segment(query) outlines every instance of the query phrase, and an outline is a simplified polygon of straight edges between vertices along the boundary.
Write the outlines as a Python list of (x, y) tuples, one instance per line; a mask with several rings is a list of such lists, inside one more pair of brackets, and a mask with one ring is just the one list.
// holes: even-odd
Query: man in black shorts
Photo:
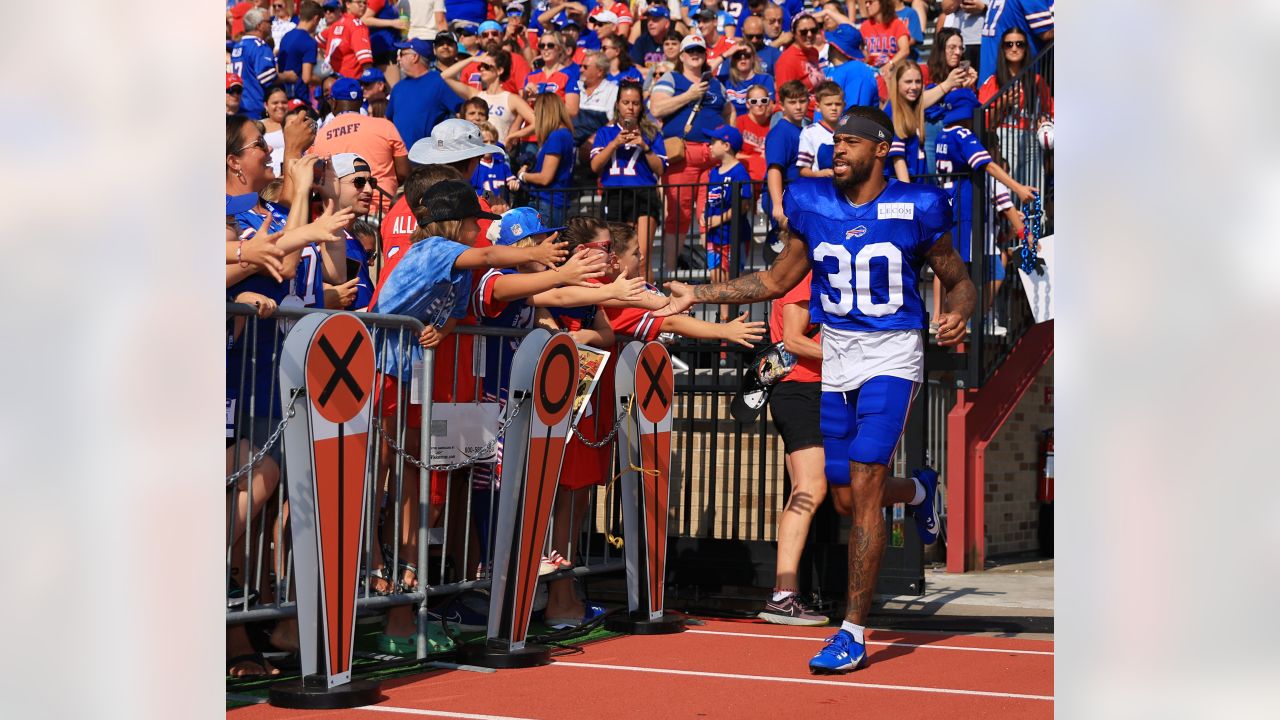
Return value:
[(796, 356), (796, 365), (773, 387), (769, 401), (773, 423), (783, 441), (786, 467), (792, 483), (791, 493), (779, 517), (775, 585), (772, 596), (758, 616), (770, 623), (789, 625), (827, 625), (828, 618), (813, 611), (802, 602), (797, 593), (798, 566), (813, 515), (825, 497), (827, 490), (820, 416), (822, 347), (816, 338), (819, 329), (810, 323), (809, 306), (810, 284), (807, 279), (773, 303), (770, 321), (772, 340), (783, 342), (786, 350)]

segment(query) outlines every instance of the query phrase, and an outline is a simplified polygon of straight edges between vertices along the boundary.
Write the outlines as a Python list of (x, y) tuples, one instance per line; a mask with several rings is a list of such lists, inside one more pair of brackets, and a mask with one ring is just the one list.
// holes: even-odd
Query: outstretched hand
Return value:
[(746, 321), (749, 313), (744, 311), (741, 315), (724, 324), (724, 339), (751, 348), (754, 343), (763, 339), (765, 330), (765, 323), (761, 321)]
[(557, 239), (549, 239), (536, 246), (530, 248), (530, 261), (535, 262), (550, 268), (559, 265), (568, 257), (568, 242)]
[(645, 292), (645, 281), (643, 277), (628, 278), (627, 272), (623, 269), (609, 286), (614, 298), (621, 301), (635, 301), (640, 299)]
[(695, 302), (694, 291), (690, 285), (677, 281), (671, 281), (664, 284), (669, 293), (667, 307), (651, 312), (654, 317), (665, 317), (681, 313), (689, 309)]
[(587, 281), (604, 276), (608, 267), (607, 256), (602, 253), (575, 252), (558, 270), (563, 276), (563, 282), (568, 285), (592, 287), (595, 285)]
[(274, 279), (278, 282), (283, 282), (282, 272), (283, 268), (282, 261), (285, 252), (276, 244), (283, 232), (271, 233), (270, 228), (273, 219), (269, 211), (266, 218), (260, 229), (250, 238), (241, 242), (240, 249), (240, 261), (256, 265), (264, 270)]
[(937, 344), (944, 347), (957, 345), (961, 343), (967, 334), (967, 327), (966, 318), (958, 312), (943, 312), (938, 317), (938, 323)]

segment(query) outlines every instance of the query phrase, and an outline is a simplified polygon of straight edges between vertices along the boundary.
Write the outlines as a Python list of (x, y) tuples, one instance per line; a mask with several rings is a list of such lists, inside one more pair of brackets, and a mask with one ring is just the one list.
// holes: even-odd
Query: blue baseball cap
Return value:
[(670, 11), (666, 5), (655, 4), (649, 6), (645, 12), (645, 16), (653, 18), (671, 18)]
[(850, 24), (841, 24), (836, 28), (825, 32), (826, 39), (846, 56), (852, 59), (862, 56), (860, 48), (863, 41), (861, 32)]
[(737, 129), (731, 126), (726, 125), (722, 125), (707, 133), (709, 138), (720, 140), (729, 144), (734, 153), (740, 152), (743, 144), (743, 137)]
[(975, 93), (970, 88), (958, 88), (947, 93), (941, 103), (944, 111), (943, 124), (950, 124), (958, 121), (971, 120), (975, 111), (980, 107), (981, 103)]
[(321, 5), (322, 9), (331, 10), (337, 9), (341, 9), (341, 3), (337, 0), (325, 0), (325, 2)]
[(395, 47), (399, 49), (409, 49), (421, 56), (424, 62), (430, 62), (434, 56), (434, 50), (432, 42), (421, 38), (415, 38), (407, 41), (399, 42), (395, 43)]
[(481, 33), (488, 31), (497, 31), (502, 32), (503, 29), (501, 25), (495, 21), (491, 20), (487, 20), (479, 25), (478, 32)]
[(362, 73), (358, 81), (363, 85), (381, 81), (385, 83), (385, 76), (382, 71), (375, 67), (367, 67)]
[(518, 207), (509, 210), (501, 216), (497, 245), (511, 245), (525, 238), (539, 234), (556, 232), (565, 229), (561, 227), (545, 228), (539, 212), (532, 207)]
[(525, 6), (524, 3), (517, 1), (506, 3), (505, 10), (506, 17), (514, 17), (523, 16)]
[(362, 87), (358, 81), (347, 77), (340, 77), (331, 87), (330, 94), (334, 100), (339, 100), (362, 101), (364, 98)]
[(258, 203), (259, 198), (258, 193), (253, 192), (234, 196), (230, 195), (226, 195), (226, 215), (236, 215), (255, 207)]

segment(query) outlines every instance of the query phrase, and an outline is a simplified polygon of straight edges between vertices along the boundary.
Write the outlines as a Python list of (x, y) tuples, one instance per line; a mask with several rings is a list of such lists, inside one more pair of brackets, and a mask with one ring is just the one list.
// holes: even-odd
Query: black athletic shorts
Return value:
[(823, 438), (821, 430), (821, 381), (809, 382), (779, 382), (772, 389), (769, 400), (773, 422), (783, 440), (784, 450), (787, 454), (806, 448), (823, 446)]
[(661, 214), (661, 202), (656, 188), (649, 186), (635, 186), (623, 188), (613, 187), (603, 189), (604, 209), (605, 219), (612, 222), (634, 224), (639, 217), (646, 216), (657, 219)]

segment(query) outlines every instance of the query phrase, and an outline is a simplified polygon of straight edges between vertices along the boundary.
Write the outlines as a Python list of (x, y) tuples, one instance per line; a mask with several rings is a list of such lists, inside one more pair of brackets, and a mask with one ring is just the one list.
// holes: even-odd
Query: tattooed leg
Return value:
[(827, 486), (824, 470), (824, 455), (822, 447), (809, 447), (792, 452), (786, 456), (785, 461), (792, 484), (792, 491), (778, 522), (778, 548), (776, 564), (776, 587), (780, 589), (796, 590), (797, 586), (798, 565), (805, 544), (813, 514), (824, 499)]
[(852, 513), (853, 524), (848, 549), (848, 606), (845, 619), (857, 625), (864, 625), (869, 612), (886, 541), (883, 508), (889, 472), (889, 468), (884, 465), (851, 462), (853, 504)]

